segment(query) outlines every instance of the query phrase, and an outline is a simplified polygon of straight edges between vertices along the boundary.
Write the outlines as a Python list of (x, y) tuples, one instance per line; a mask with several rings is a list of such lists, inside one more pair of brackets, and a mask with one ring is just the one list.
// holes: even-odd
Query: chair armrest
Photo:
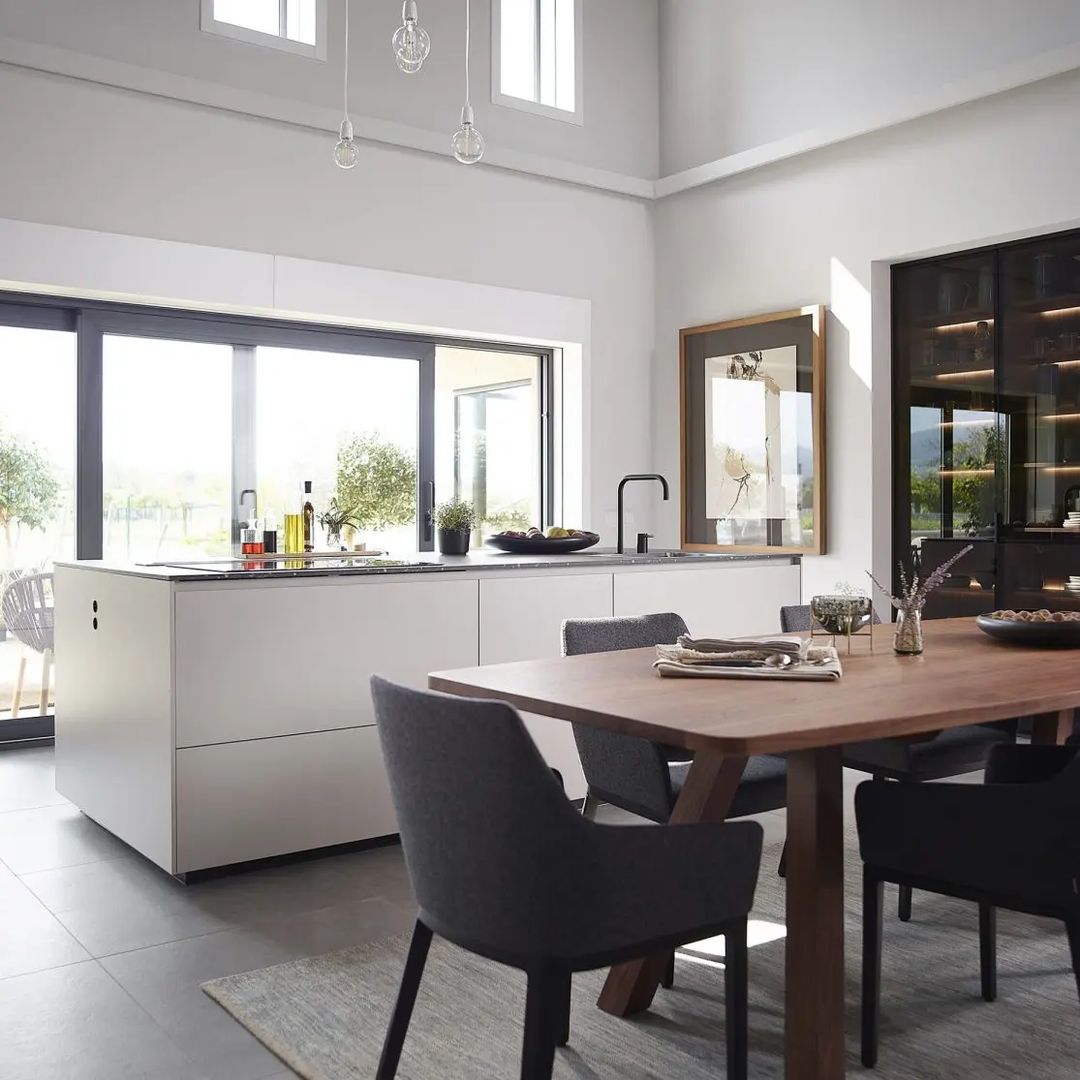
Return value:
[(1057, 776), (1076, 756), (1079, 748), (1075, 746), (1000, 744), (991, 750), (985, 773), (985, 783), (990, 784), (1027, 784), (1044, 782)]
[(597, 933), (605, 937), (608, 928), (641, 931), (643, 938), (659, 938), (743, 918), (748, 914), (754, 899), (762, 846), (762, 829), (755, 821), (718, 824), (631, 826), (592, 825), (590, 872), (580, 886), (596, 903)]
[(1071, 880), (1078, 871), (1076, 842), (1070, 835), (1073, 810), (1067, 797), (1068, 788), (1055, 784), (1010, 784), (988, 785), (933, 783), (914, 785), (865, 782), (856, 791), (856, 816), (862, 857), (867, 864), (885, 872), (947, 884), (955, 888), (1004, 896), (1036, 897), (1050, 904), (1071, 893)]

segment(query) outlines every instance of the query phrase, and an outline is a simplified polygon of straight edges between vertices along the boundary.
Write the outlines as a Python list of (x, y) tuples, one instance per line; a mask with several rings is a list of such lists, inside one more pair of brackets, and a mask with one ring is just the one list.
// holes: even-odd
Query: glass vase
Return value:
[(904, 655), (916, 655), (923, 653), (923, 638), (921, 620), (921, 610), (916, 608), (899, 608), (895, 630), (893, 646), (896, 653)]

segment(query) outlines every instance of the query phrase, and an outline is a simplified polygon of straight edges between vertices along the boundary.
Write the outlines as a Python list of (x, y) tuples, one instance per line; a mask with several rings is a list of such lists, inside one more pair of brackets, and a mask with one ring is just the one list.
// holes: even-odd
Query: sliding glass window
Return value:
[[(256, 514), (265, 527), (282, 528), (285, 514), (299, 512), (306, 480), (318, 515), (335, 503), (349, 520), (341, 539), (350, 547), (401, 554), (434, 549), (430, 512), (436, 503), (455, 497), (474, 503), (479, 519), (476, 540), (503, 528), (551, 525), (553, 353), (533, 348), (453, 342), (408, 335), (7, 294), (0, 297), (0, 593), (9, 625), (0, 622), (0, 742), (13, 715), (21, 722), (52, 711), (51, 583), (52, 560), (73, 557), (135, 563), (186, 563), (230, 557), (238, 548), (241, 523)], [(48, 624), (47, 631), (23, 631), (20, 620)], [(41, 581), (39, 587), (14, 588), (25, 577)], [(316, 547), (329, 543), (319, 528)]]

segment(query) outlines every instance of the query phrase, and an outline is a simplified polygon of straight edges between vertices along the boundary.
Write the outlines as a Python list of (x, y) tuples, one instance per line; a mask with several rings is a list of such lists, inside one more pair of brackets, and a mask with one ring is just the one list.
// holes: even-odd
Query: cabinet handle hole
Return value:
[(95, 614), (98, 612), (98, 601), (93, 599), (92, 605), (92, 609)]
[(98, 628), (98, 620), (95, 616), (92, 621), (92, 625), (95, 632)]

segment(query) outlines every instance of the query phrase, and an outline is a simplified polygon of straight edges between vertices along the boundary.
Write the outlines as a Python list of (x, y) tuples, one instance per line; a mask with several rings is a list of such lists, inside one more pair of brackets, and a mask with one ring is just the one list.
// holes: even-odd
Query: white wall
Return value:
[[(329, 0), (329, 54), (325, 63), (199, 31), (199, 0), (33, 0), (0, 0), (0, 56), (9, 62), (93, 71), (97, 77), (125, 86), (152, 84), (157, 91), (223, 102), (255, 113), (268, 112), (337, 130), (342, 98), (344, 0)], [(472, 87), (477, 126), (487, 138), (493, 158), (512, 151), (640, 177), (656, 177), (658, 154), (658, 0), (585, 0), (584, 38), (584, 127), (492, 105), (490, 69), (490, 0), (472, 0)], [(436, 135), (433, 145), (445, 153), (459, 121), (464, 92), (464, 0), (420, 0), (420, 19), (432, 38), (432, 51), (421, 72), (409, 77), (397, 71), (389, 44), (400, 21), (401, 0), (351, 0), (350, 102), (358, 132), (365, 129), (363, 117)], [(86, 68), (87, 57), (110, 62)], [(178, 78), (199, 84), (185, 88)]]
[[(883, 264), (934, 251), (971, 247), (1005, 237), (1036, 234), (1080, 223), (1080, 126), (1080, 75), (1076, 72), (666, 199), (657, 209), (657, 342), (654, 393), (654, 458), (661, 471), (677, 472), (679, 446), (677, 392), (678, 328), (813, 303), (827, 303), (827, 434), (829, 555), (804, 561), (805, 595), (830, 589), (840, 579), (864, 584), (866, 568), (887, 574), (889, 557), (890, 445), (888, 274)], [(661, 538), (670, 542), (678, 535), (677, 512), (665, 506)]]
[(1080, 40), (1080, 6), (1072, 0), (911, 0), (896, 3), (869, 0), (661, 0), (661, 176), (815, 129), (857, 126), (878, 113), (905, 112), (905, 102), (926, 102), (945, 87), (979, 80), (992, 71), (1012, 68), (1017, 74), (1036, 57)]
[[(650, 466), (650, 375), (654, 330), (654, 251), (650, 208), (639, 201), (502, 171), (461, 167), (450, 160), (365, 144), (358, 167), (345, 173), (331, 165), (326, 137), (309, 130), (0, 65), (0, 100), (20, 106), (0, 110), (0, 146), (5, 147), (0, 217), (274, 254), (275, 296), (292, 311), (340, 311), (343, 307), (384, 310), (387, 322), (408, 323), (410, 279), (374, 281), (360, 270), (301, 275), (284, 291), (297, 260), (311, 260), (585, 300), (591, 309), (591, 346), (586, 358), (586, 524), (613, 536), (615, 489), (621, 474)], [(511, 293), (479, 304), (465, 287), (443, 291), (443, 299), (460, 295), (462, 316), (431, 317), (479, 335), (513, 336), (517, 320)], [(427, 294), (416, 297), (416, 309), (431, 309)], [(146, 266), (147, 290), (158, 268)], [(390, 290), (374, 304), (374, 287)], [(109, 280), (110, 266), (101, 265), (101, 280)], [(643, 499), (639, 524), (651, 503)]]

